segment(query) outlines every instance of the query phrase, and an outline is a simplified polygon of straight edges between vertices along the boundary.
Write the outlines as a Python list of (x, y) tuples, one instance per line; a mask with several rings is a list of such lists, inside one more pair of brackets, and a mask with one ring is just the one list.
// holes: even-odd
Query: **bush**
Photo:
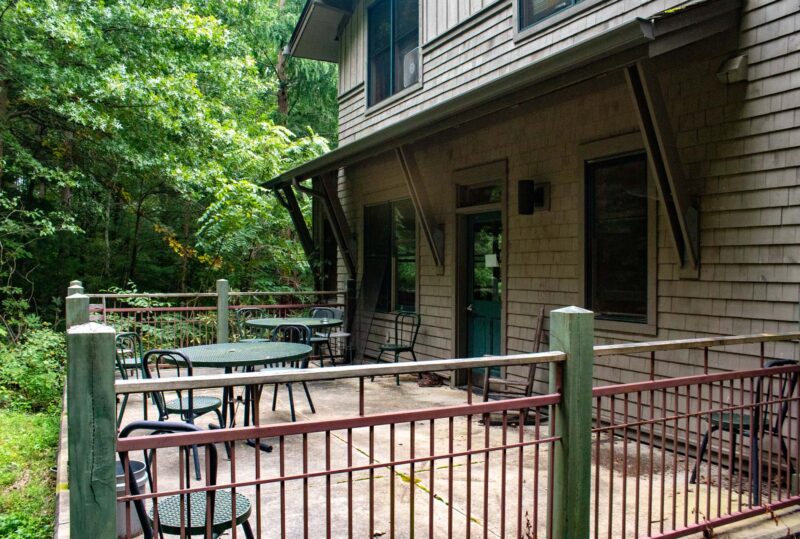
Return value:
[(0, 406), (4, 406), (33, 411), (43, 411), (59, 404), (62, 395), (65, 371), (66, 355), (64, 336), (45, 325), (39, 325), (30, 329), (18, 343), (0, 348)]

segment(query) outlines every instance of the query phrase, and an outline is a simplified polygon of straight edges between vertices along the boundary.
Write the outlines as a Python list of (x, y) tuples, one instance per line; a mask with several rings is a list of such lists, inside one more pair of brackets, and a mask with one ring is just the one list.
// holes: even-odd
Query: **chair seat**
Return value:
[[(189, 495), (189, 499), (184, 508), (184, 525), (188, 535), (201, 535), (205, 533), (206, 503), (206, 492), (194, 492)], [(158, 510), (159, 526), (161, 530), (168, 534), (180, 535), (181, 531), (181, 497), (186, 501), (186, 495), (175, 495), (158, 500)], [(220, 534), (233, 527), (232, 508), (232, 498), (230, 490), (218, 490), (215, 495), (214, 506), (214, 521), (212, 527), (213, 533)], [(247, 521), (251, 513), (251, 503), (243, 494), (236, 493), (236, 526), (240, 525)], [(154, 521), (154, 512), (151, 507), (149, 520)]]
[(119, 361), (122, 367), (126, 369), (136, 369), (140, 368), (141, 362), (139, 359), (130, 357), (132, 358), (125, 358)]
[(352, 335), (351, 334), (347, 332), (343, 332), (339, 331), (341, 332), (333, 332), (329, 335), (331, 339), (332, 338), (348, 338)]
[(264, 338), (249, 338), (245, 339), (242, 339), (236, 342), (243, 343), (256, 343), (271, 342), (270, 339)]
[(310, 340), (312, 344), (315, 344), (324, 343), (329, 341), (329, 337), (326, 335), (322, 335), (316, 334), (318, 335), (312, 336)]
[(380, 351), (401, 352), (408, 352), (412, 351), (412, 346), (404, 344), (386, 343), (380, 345), (379, 349)]
[(725, 412), (713, 412), (710, 419), (712, 427), (716, 428), (720, 428), (727, 431), (733, 431), (738, 432), (740, 428), (746, 431), (749, 431), (751, 426), (751, 414), (745, 414)]
[[(216, 397), (202, 396), (193, 396), (192, 402), (194, 415), (200, 415), (212, 411), (221, 407), (222, 403), (221, 399)], [(174, 399), (166, 403), (165, 407), (168, 413), (182, 413), (189, 410), (189, 399), (188, 396), (181, 399)]]

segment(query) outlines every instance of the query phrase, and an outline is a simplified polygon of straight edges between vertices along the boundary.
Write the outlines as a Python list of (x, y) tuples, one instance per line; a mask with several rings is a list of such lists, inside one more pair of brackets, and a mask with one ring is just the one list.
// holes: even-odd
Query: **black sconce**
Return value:
[(536, 210), (541, 211), (548, 211), (550, 208), (550, 182), (536, 182), (533, 180), (525, 179), (518, 181), (518, 213), (521, 215), (530, 215), (534, 214)]

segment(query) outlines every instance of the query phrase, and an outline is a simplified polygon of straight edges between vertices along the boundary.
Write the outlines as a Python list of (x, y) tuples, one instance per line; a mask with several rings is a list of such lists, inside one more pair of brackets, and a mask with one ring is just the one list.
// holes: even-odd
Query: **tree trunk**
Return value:
[(104, 235), (105, 257), (103, 271), (103, 276), (107, 278), (110, 276), (111, 256), (110, 234), (111, 224), (112, 196), (112, 193), (109, 187), (107, 191), (107, 196), (105, 212)]
[(8, 125), (7, 122), (9, 99), (8, 101), (8, 80), (0, 80), (0, 189), (3, 189), (4, 165), (4, 135)]
[[(286, 63), (287, 59), (284, 53), (284, 47), (282, 44), (277, 57), (276, 73), (278, 80), (278, 89), (277, 100), (278, 112), (283, 116), (288, 115), (288, 83), (286, 73)], [(279, 0), (279, 10), (283, 10), (285, 7), (285, 0)]]
[(182, 243), (183, 245), (181, 257), (181, 273), (180, 292), (186, 292), (187, 288), (188, 267), (189, 251), (188, 249), (190, 229), (189, 225), (190, 215), (189, 201), (184, 201), (183, 206), (183, 234)]

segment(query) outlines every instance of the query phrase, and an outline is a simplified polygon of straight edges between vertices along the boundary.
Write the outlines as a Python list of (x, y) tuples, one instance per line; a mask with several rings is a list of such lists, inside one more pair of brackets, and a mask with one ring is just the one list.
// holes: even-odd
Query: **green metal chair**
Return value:
[[(414, 361), (418, 361), (414, 350), (421, 323), (421, 318), (419, 314), (410, 312), (400, 311), (395, 314), (394, 324), (393, 341), (379, 345), (379, 354), (375, 362), (381, 362), (384, 353), (393, 354), (394, 362), (397, 363), (402, 353), (410, 353)], [(395, 375), (397, 385), (399, 385), (399, 375)]]
[[(122, 379), (127, 380), (131, 376), (139, 377), (142, 371), (143, 346), (139, 334), (132, 332), (124, 332), (116, 335), (115, 340), (115, 346), (116, 352), (115, 357), (116, 365)], [(117, 427), (119, 428), (124, 415), (129, 398), (129, 394), (125, 394), (122, 398), (117, 415)], [(147, 394), (143, 394), (143, 417), (147, 420)]]
[[(319, 359), (319, 366), (323, 367), (324, 363), (322, 350), (323, 346), (327, 348), (329, 357), (335, 367), (335, 358), (330, 344), (331, 334), (331, 328), (324, 328), (312, 334), (310, 342), (315, 352)], [(333, 309), (325, 307), (316, 307), (309, 310), (311, 317), (317, 319), (335, 319), (336, 317)]]
[[(781, 458), (789, 460), (788, 477), (792, 477), (795, 469), (788, 455), (788, 449), (783, 432), (783, 427), (789, 408), (790, 400), (797, 387), (800, 374), (794, 372), (782, 377), (778, 380), (779, 386), (777, 393), (773, 390), (771, 381), (768, 389), (764, 393), (764, 381), (767, 376), (761, 376), (756, 383), (754, 398), (755, 402), (750, 411), (746, 410), (730, 412), (712, 412), (709, 419), (710, 427), (705, 433), (701, 442), (695, 464), (688, 483), (695, 484), (697, 479), (699, 465), (703, 460), (712, 433), (717, 430), (732, 433), (732, 454), (736, 455), (736, 440), (739, 434), (747, 434), (751, 441), (750, 472), (753, 496), (756, 504), (760, 504), (761, 476), (761, 460), (759, 450), (759, 441), (766, 435), (778, 436), (780, 443)], [(798, 365), (798, 361), (785, 359), (767, 361), (765, 368), (774, 368)], [(777, 404), (762, 401), (778, 401), (778, 409), (770, 411)], [(775, 423), (771, 423), (774, 417)]]
[[(194, 390), (175, 390), (176, 398), (168, 400), (163, 392), (155, 392), (151, 394), (159, 414), (159, 421), (167, 421), (171, 415), (178, 414), (183, 422), (194, 425), (194, 421), (201, 416), (210, 413), (216, 414), (220, 428), (224, 428), (223, 418), (221, 414), (222, 400), (216, 397), (208, 396), (194, 396)], [(145, 379), (153, 379), (153, 373), (150, 368), (151, 362), (155, 368), (156, 377), (161, 378), (161, 373), (165, 366), (169, 366), (169, 370), (179, 377), (183, 374), (191, 377), (193, 373), (192, 361), (180, 352), (172, 350), (151, 350), (144, 355), (142, 363), (142, 370)], [(195, 446), (194, 451), (194, 457), (197, 479), (200, 479), (200, 469), (198, 452)], [(230, 455), (230, 449), (226, 443), (226, 450)]]
[[(272, 333), (272, 340), (276, 342), (289, 342), (305, 344), (311, 347), (311, 331), (306, 325), (290, 324), (284, 324), (275, 328)], [(304, 369), (309, 367), (309, 359), (307, 358), (299, 362), (294, 362), (273, 367), (268, 367), (263, 371), (273, 372), (286, 371), (299, 368)], [(296, 421), (295, 405), (294, 404), (292, 382), (283, 384), (286, 386), (289, 398), (291, 418), (292, 422)], [(310, 408), (312, 413), (316, 413), (314, 405), (306, 382), (301, 382)], [(272, 410), (276, 411), (278, 388), (279, 384), (275, 384), (273, 395)]]
[(247, 321), (255, 319), (267, 318), (268, 314), (266, 309), (258, 307), (244, 307), (234, 310), (234, 327), (235, 331), (234, 340), (237, 342), (261, 342), (268, 341), (269, 339), (255, 336), (255, 332), (247, 326)]
[[(230, 489), (184, 494), (178, 494), (157, 499), (158, 515), (158, 528), (154, 531), (155, 519), (155, 512), (153, 507), (147, 512), (143, 500), (135, 500), (133, 504), (142, 526), (145, 539), (153, 539), (155, 535), (203, 535), (207, 537), (218, 537), (235, 526), (241, 526), (246, 539), (255, 538), (248, 520), (253, 509), (250, 500), (242, 494), (236, 493), (236, 516), (233, 515), (233, 496)], [(200, 431), (201, 429), (191, 424), (155, 421), (137, 421), (126, 426), (120, 433), (120, 438), (125, 438), (137, 431), (148, 431), (153, 435)], [(213, 442), (204, 445), (207, 455), (207, 477), (206, 486), (216, 485), (217, 479), (218, 455)], [(128, 483), (131, 495), (141, 495), (127, 452), (119, 452), (123, 470), (128, 467)], [(185, 489), (191, 488), (188, 452), (190, 447), (181, 447), (177, 450), (186, 452), (184, 460), (185, 470), (178, 470), (186, 479)], [(150, 472), (153, 453), (145, 451), (145, 463), (151, 491), (153, 491), (152, 476)], [(181, 523), (181, 506), (184, 507), (184, 517)], [(212, 523), (206, 522), (209, 515), (213, 515)]]

